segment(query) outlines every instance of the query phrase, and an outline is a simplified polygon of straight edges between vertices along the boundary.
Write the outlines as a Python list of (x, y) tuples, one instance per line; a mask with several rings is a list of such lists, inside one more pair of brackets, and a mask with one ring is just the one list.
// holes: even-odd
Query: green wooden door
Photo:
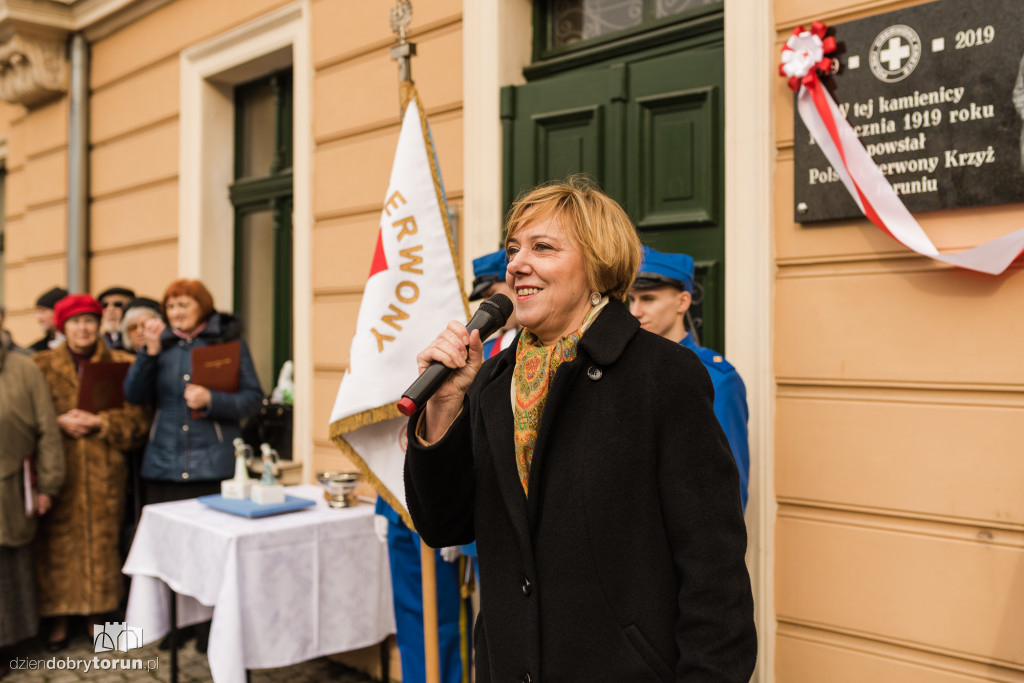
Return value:
[(694, 258), (703, 295), (696, 294), (693, 310), (702, 344), (720, 350), (724, 347), (723, 129), (723, 50), (719, 45), (571, 71), (520, 86), (504, 88), (502, 95), (505, 165), (505, 206), (520, 192), (542, 182), (577, 172), (587, 173), (621, 203), (637, 227), (645, 244), (664, 251), (689, 252)]

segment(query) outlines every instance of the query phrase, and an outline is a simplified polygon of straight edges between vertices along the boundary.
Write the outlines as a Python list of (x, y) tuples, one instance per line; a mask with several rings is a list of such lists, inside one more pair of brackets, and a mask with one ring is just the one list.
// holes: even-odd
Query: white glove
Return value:
[(462, 554), (458, 546), (448, 546), (440, 549), (440, 553), (443, 560), (449, 563), (456, 562)]
[(384, 515), (374, 515), (373, 523), (375, 535), (383, 545), (387, 542), (389, 520)]

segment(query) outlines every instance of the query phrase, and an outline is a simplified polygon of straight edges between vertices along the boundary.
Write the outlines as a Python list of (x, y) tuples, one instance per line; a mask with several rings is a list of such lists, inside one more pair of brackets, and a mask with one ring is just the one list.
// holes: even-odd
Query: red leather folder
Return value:
[(81, 368), (79, 376), (79, 389), (77, 403), (79, 409), (93, 413), (122, 407), (124, 402), (124, 381), (130, 366), (129, 362), (107, 361), (99, 361), (84, 364)]
[[(237, 393), (239, 389), (240, 375), (240, 357), (241, 345), (239, 341), (191, 348), (191, 378), (190, 383), (204, 387), (212, 391), (228, 393)], [(193, 418), (199, 419), (202, 415), (197, 411), (192, 411)]]

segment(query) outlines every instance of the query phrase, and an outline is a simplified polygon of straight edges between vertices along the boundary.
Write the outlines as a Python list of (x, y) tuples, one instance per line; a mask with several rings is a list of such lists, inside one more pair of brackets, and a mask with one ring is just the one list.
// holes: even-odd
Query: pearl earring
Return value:
[(602, 298), (601, 294), (596, 291), (591, 293), (590, 300), (591, 304), (596, 307), (600, 302)]

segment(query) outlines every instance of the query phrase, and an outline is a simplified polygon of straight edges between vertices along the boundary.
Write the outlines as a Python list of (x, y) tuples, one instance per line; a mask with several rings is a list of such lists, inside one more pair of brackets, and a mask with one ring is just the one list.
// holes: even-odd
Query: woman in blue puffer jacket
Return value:
[[(220, 480), (229, 479), (234, 473), (233, 439), (240, 435), (240, 421), (257, 413), (263, 395), (247, 345), (241, 339), (241, 324), (235, 316), (215, 311), (211, 294), (199, 280), (181, 279), (171, 283), (164, 294), (162, 306), (169, 325), (159, 318), (146, 321), (144, 329), (145, 348), (141, 349), (125, 381), (125, 399), (133, 403), (154, 405), (156, 411), (141, 469), (144, 504), (189, 498), (220, 492)], [(191, 383), (191, 350), (196, 347), (235, 341), (241, 341), (239, 388), (238, 393), (222, 393)]]

